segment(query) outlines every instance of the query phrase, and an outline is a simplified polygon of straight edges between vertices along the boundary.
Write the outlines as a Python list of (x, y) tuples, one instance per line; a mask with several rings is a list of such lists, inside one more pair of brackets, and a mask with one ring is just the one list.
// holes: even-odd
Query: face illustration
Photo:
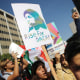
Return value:
[(34, 24), (35, 22), (35, 20), (33, 16), (27, 13), (25, 16), (26, 21), (27, 19), (28, 24)]

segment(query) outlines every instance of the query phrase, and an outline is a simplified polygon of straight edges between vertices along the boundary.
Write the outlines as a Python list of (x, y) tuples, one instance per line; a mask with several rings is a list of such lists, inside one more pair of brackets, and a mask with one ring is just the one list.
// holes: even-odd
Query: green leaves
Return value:
[(11, 54), (7, 53), (7, 54), (0, 55), (0, 60), (3, 61), (7, 59), (11, 60), (12, 58)]

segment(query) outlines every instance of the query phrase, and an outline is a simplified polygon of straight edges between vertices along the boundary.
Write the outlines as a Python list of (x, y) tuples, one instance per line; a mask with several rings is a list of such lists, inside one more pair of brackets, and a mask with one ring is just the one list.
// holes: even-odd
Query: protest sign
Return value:
[(24, 4), (26, 3), (22, 4), (18, 4), (14, 3), (13, 5), (12, 3), (12, 7), (17, 21), (18, 25), (19, 28), (24, 42), (25, 46), (27, 50), (33, 48), (38, 47), (42, 45), (49, 44), (47, 43), (52, 43), (52, 39), (47, 27), (47, 26), (44, 19), (39, 5), (37, 4)]
[(24, 51), (24, 49), (23, 49), (18, 45), (16, 43), (12, 42), (9, 47), (9, 52), (11, 55), (13, 51), (17, 56), (17, 58), (20, 58)]
[(42, 46), (44, 52), (49, 65), (51, 70), (52, 74), (56, 80), (58, 80), (57, 77), (57, 76), (54, 70), (49, 57), (46, 50), (44, 46), (41, 45), (45, 45), (49, 43), (52, 43), (52, 39), (46, 24), (44, 19), (39, 5), (37, 4), (28, 4), (22, 3), (24, 4), (18, 4), (14, 3), (13, 5), (12, 3), (12, 7), (17, 21), (20, 31), (21, 35), (22, 35), (23, 41), (27, 50), (33, 48), (39, 47)]
[(62, 39), (56, 26), (54, 22), (47, 24), (49, 30), (51, 34), (51, 36), (53, 40), (53, 44), (47, 44), (46, 47), (50, 58), (54, 58), (55, 54), (58, 53), (63, 54), (64, 53), (64, 49), (65, 49), (64, 43)]

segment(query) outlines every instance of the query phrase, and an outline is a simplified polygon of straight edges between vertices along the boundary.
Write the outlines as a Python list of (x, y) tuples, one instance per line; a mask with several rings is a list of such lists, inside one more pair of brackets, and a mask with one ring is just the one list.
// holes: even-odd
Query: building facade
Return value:
[(7, 12), (1, 9), (0, 10), (0, 54), (10, 53), (9, 52), (9, 44), (10, 46), (11, 42), (14, 42), (20, 45), (23, 45), (23, 43), (21, 35), (19, 30), (18, 27), (15, 17)]

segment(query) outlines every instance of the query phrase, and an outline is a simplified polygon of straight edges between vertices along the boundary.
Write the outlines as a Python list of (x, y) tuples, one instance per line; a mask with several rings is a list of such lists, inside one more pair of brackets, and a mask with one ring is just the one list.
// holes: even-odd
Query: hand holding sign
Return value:
[(17, 59), (17, 57), (16, 53), (12, 52), (12, 57), (15, 59)]

